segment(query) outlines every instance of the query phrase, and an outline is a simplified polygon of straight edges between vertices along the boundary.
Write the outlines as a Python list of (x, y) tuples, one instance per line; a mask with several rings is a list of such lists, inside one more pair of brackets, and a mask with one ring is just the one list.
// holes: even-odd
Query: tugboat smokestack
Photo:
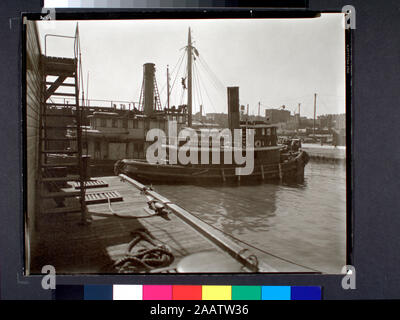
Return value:
[(154, 107), (154, 84), (155, 68), (155, 64), (151, 63), (147, 63), (143, 65), (144, 89), (144, 115), (149, 116), (153, 115)]
[(239, 87), (228, 87), (227, 89), (228, 101), (228, 117), (229, 129), (233, 130), (234, 129), (239, 129), (240, 127), (240, 121), (239, 100)]

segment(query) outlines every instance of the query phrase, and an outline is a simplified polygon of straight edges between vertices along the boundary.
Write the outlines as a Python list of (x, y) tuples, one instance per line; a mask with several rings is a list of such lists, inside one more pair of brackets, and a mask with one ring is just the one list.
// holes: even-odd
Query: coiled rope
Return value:
[[(131, 234), (135, 235), (134, 239), (129, 243), (124, 257), (118, 260), (114, 264), (114, 268), (120, 273), (130, 273), (148, 271), (156, 268), (160, 268), (165, 267), (169, 265), (174, 261), (174, 257), (172, 253), (169, 248), (165, 245), (159, 245), (155, 244), (153, 240), (144, 232), (136, 231)], [(136, 245), (140, 240), (145, 240), (155, 247), (148, 249), (143, 248), (134, 253), (131, 252)]]

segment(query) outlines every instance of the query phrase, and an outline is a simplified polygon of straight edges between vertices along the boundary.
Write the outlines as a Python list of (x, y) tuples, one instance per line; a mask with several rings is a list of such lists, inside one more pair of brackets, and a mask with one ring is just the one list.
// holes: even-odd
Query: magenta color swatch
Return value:
[(172, 300), (172, 285), (143, 285), (143, 300)]

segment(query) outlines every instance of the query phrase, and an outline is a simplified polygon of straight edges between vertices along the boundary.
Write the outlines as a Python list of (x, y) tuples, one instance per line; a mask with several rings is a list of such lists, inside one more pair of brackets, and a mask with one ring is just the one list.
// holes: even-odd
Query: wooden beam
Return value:
[(45, 100), (46, 101), (57, 89), (65, 80), (66, 78), (66, 76), (59, 76), (46, 91)]
[(128, 182), (144, 193), (150, 195), (157, 200), (163, 202), (167, 208), (171, 210), (175, 215), (190, 226), (195, 230), (204, 236), (235, 259), (254, 272), (276, 272), (276, 270), (262, 261), (259, 261), (258, 267), (251, 262), (252, 252), (242, 247), (237, 244), (227, 236), (212, 227), (182, 208), (172, 203), (167, 199), (153, 191), (147, 191), (146, 187), (135, 180), (121, 173), (119, 177)]

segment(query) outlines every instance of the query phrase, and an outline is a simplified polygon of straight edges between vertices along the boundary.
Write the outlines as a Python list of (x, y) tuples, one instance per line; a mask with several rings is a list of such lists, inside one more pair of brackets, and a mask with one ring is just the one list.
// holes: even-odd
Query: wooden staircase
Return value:
[[(66, 58), (54, 57), (43, 55), (42, 60), (43, 82), (42, 101), (40, 113), (39, 173), (38, 186), (40, 193), (41, 212), (45, 214), (51, 214), (77, 212), (81, 212), (81, 222), (87, 223), (87, 210), (85, 202), (85, 196), (86, 188), (84, 187), (74, 192), (66, 192), (61, 189), (67, 186), (66, 182), (77, 181), (84, 186), (86, 178), (86, 162), (82, 154), (82, 115), (79, 103), (79, 60), (75, 58)], [(69, 205), (65, 205), (64, 200), (73, 198), (69, 201)], [(53, 100), (57, 100), (57, 104)]]

